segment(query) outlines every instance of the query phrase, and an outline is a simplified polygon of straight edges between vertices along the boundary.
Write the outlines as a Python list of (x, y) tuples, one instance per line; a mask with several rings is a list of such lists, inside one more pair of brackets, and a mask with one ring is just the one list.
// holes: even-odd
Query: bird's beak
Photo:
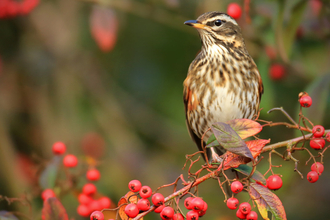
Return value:
[(195, 20), (187, 20), (189, 21), (185, 21), (184, 24), (191, 26), (198, 29), (204, 29), (206, 25), (200, 23), (199, 21)]

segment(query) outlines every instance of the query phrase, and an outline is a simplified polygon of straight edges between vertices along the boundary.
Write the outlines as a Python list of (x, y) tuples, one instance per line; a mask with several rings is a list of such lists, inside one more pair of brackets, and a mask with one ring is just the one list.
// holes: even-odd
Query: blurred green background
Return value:
[[(263, 80), (265, 89), (261, 104), (262, 110), (260, 118), (265, 120), (280, 121), (287, 120), (278, 112), (267, 114), (268, 110), (274, 107), (283, 107), (297, 120), (299, 110), (298, 93), (305, 90), (313, 97), (313, 106), (302, 111), (315, 123), (329, 128), (330, 92), (330, 9), (328, 1), (270, 0), (239, 1), (201, 0), (43, 0), (29, 15), (0, 19), (0, 195), (11, 197), (27, 196), (32, 204), (33, 219), (40, 219), (42, 183), (39, 179), (40, 172), (52, 162), (52, 144), (59, 140), (67, 144), (68, 152), (77, 155), (80, 161), (80, 167), (69, 171), (78, 176), (77, 185), (78, 189), (87, 181), (81, 172), (91, 156), (97, 159), (102, 178), (96, 184), (101, 193), (110, 197), (115, 204), (128, 191), (127, 184), (132, 179), (137, 179), (155, 189), (159, 186), (173, 182), (182, 172), (186, 176), (186, 170), (182, 170), (186, 155), (198, 150), (186, 131), (182, 92), (182, 85), (189, 65), (200, 49), (200, 40), (196, 30), (183, 24), (185, 20), (194, 19), (206, 11), (226, 11), (228, 4), (232, 2), (249, 6), (248, 14), (244, 11), (238, 22), (242, 29), (248, 50), (257, 64)], [(293, 171), (294, 163), (284, 161), (274, 156), (273, 164), (283, 164), (283, 168), (274, 168), (275, 172), (283, 175), (284, 186), (275, 192), (283, 202), (288, 219), (329, 219), (328, 208), (330, 204), (330, 156), (327, 151), (324, 159), (325, 171), (317, 183), (311, 184)], [(230, 220), (236, 219), (235, 212), (226, 207), (222, 193), (216, 181), (211, 180), (199, 186), (199, 194), (210, 206), (204, 219)], [(300, 134), (283, 127), (266, 127), (260, 134), (260, 138), (271, 139), (271, 143), (292, 138)], [(60, 193), (59, 197), (71, 219), (84, 219), (75, 212), (78, 205), (75, 190)], [(3, 200), (0, 205), (3, 210), (17, 210), (31, 216), (27, 206), (18, 202), (9, 205)], [(273, 80), (268, 69), (274, 64), (281, 64), (285, 69), (285, 74), (280, 80)], [(305, 166), (305, 161), (309, 158), (306, 151), (294, 154), (301, 161), (298, 168), (305, 175), (309, 172), (311, 163)], [(267, 153), (264, 159), (257, 168), (264, 173), (268, 168)], [(157, 214), (150, 214), (144, 219), (161, 219)], [(248, 200), (247, 195), (238, 195), (241, 201)], [(105, 43), (101, 47), (96, 43), (95, 38)], [(108, 29), (105, 35), (98, 27)], [(166, 196), (171, 190), (162, 190)], [(61, 189), (57, 183), (57, 193)], [(65, 173), (63, 167), (59, 172)]]

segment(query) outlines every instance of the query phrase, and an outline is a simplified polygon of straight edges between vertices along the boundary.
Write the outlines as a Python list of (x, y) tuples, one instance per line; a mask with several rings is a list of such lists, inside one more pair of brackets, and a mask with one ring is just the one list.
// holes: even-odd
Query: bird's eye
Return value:
[(222, 22), (221, 20), (215, 20), (214, 23), (214, 25), (219, 26), (223, 23)]

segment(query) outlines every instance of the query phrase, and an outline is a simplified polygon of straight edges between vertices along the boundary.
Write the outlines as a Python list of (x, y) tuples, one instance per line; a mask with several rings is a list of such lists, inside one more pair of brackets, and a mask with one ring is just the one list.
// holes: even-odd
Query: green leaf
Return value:
[(297, 2), (295, 6), (292, 9), (290, 15), (290, 19), (285, 29), (285, 31), (283, 34), (283, 38), (284, 46), (286, 50), (287, 56), (290, 57), (294, 40), (295, 40), (297, 30), (300, 24), (303, 17), (304, 12), (307, 6), (308, 1), (304, 0), (300, 0), (302, 1)]
[(253, 199), (256, 203), (259, 211), (263, 219), (269, 219), (267, 211), (270, 211), (275, 219), (278, 220), (286, 220), (286, 214), (282, 203), (280, 199), (273, 193), (267, 188), (256, 183), (251, 183), (249, 187), (249, 192), (251, 199)]
[(65, 209), (61, 203), (57, 198), (53, 197), (51, 197), (44, 201), (44, 203), (42, 211), (42, 220), (68, 220), (68, 216)]
[(220, 122), (219, 122), (212, 124), (211, 129), (212, 131), (222, 148), (235, 154), (253, 159), (252, 153), (251, 153), (249, 149), (245, 143), (240, 137), (228, 124)]
[(219, 146), (219, 144), (214, 135), (215, 134), (211, 134), (211, 135), (208, 139), (206, 143), (206, 147), (205, 145), (206, 148)]
[(227, 121), (226, 124), (230, 125), (233, 130), (243, 139), (250, 137), (257, 134), (262, 130), (262, 126), (257, 122), (249, 119), (232, 119), (234, 120)]
[(46, 167), (42, 172), (39, 178), (39, 182), (40, 186), (44, 189), (49, 188), (54, 188), (58, 172), (58, 169), (61, 163), (62, 159), (62, 157), (61, 156), (57, 156), (53, 158), (53, 159)]
[[(239, 167), (235, 168), (234, 169), (239, 172), (247, 176), (249, 176), (252, 171), (252, 167), (249, 166), (244, 164), (241, 164)], [(255, 170), (251, 177), (252, 179), (265, 185), (266, 184), (266, 180), (265, 178), (259, 171)]]

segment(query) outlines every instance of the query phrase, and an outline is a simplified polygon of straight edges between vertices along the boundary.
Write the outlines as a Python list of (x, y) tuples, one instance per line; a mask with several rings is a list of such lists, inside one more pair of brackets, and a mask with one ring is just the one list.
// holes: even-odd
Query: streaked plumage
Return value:
[[(209, 12), (202, 15), (195, 20), (185, 22), (185, 24), (195, 27), (198, 31), (202, 42), (202, 47), (201, 51), (189, 66), (187, 77), (184, 82), (184, 94), (183, 94), (186, 116), (186, 122), (190, 135), (197, 145), (201, 151), (201, 137), (210, 126), (216, 122), (225, 122), (233, 119), (242, 118), (246, 118), (250, 119), (257, 114), (263, 89), (262, 81), (256, 65), (246, 49), (241, 30), (236, 21), (228, 15), (220, 12)], [(222, 153), (219, 149), (208, 149), (208, 158), (217, 161)], [(208, 139), (210, 133), (205, 135), (204, 142)]]

